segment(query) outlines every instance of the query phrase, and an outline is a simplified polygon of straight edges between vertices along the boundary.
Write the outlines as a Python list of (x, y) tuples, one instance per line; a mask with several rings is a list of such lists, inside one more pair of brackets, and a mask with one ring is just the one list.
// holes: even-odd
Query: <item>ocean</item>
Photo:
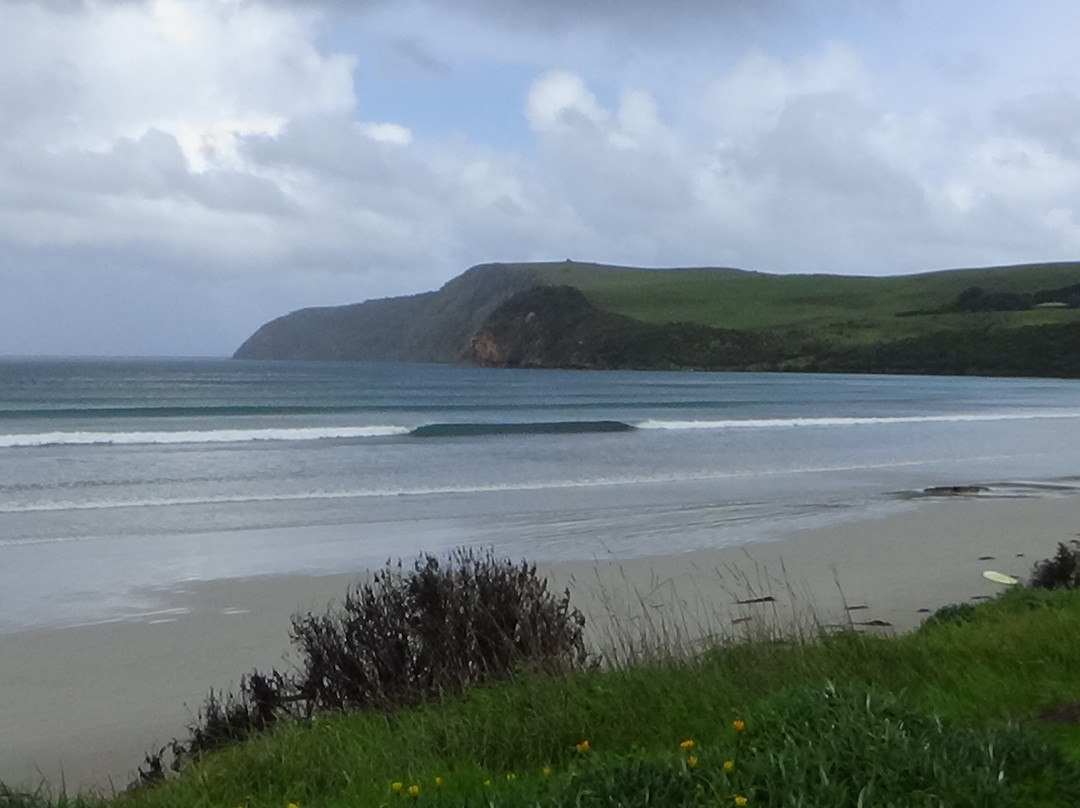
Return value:
[(1080, 486), (1080, 382), (1060, 380), (835, 375), (499, 370), (426, 365), (253, 362), (218, 359), (0, 359), (0, 632), (134, 618), (155, 608), (154, 593), (188, 582), (272, 575), (344, 572), (466, 545), (493, 548), (500, 555), (543, 562), (639, 557), (762, 542), (799, 530), (918, 508), (927, 487), (980, 483), (990, 496), (1068, 496)]

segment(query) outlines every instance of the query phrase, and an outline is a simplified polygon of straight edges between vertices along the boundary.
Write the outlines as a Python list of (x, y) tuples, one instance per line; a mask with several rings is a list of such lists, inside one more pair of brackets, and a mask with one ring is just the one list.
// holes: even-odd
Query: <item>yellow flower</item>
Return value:
[(541, 773), (544, 778), (548, 778), (551, 774), (551, 770), (549, 766), (545, 766), (541, 769)]
[(691, 739), (683, 740), (679, 745), (681, 749), (689, 749), (695, 747), (696, 745), (695, 741)]
[(725, 760), (723, 763), (723, 767), (726, 772), (730, 772), (734, 770), (735, 766), (734, 761), (730, 760)]
[(418, 784), (414, 784), (409, 786), (408, 790), (408, 794), (413, 797), (418, 796), (420, 792), (420, 788)]
[(434, 785), (437, 787), (441, 787), (443, 784), (443, 778), (437, 775), (434, 779)]
[(401, 792), (404, 786), (402, 782), (396, 781), (391, 784), (391, 790), (397, 793)]
[(737, 719), (732, 722), (733, 729), (737, 732), (743, 732), (745, 729), (745, 722), (741, 719)]
[(748, 799), (744, 796), (740, 795), (736, 795), (733, 799), (734, 805), (739, 806), (746, 806), (748, 803)]
[(687, 766), (692, 769), (696, 767), (698, 763), (698, 759), (695, 755), (690, 755), (687, 759)]
[(299, 808), (299, 804), (291, 802), (287, 804), (287, 808)]
[(578, 752), (584, 752), (589, 751), (589, 742), (587, 739), (578, 743), (575, 747)]

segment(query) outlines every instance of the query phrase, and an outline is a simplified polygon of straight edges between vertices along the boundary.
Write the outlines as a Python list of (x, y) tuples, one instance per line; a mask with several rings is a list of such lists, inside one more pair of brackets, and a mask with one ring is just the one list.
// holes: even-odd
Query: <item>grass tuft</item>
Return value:
[[(1080, 592), (1016, 587), (990, 603), (942, 610), (916, 632), (893, 638), (847, 631), (815, 638), (763, 639), (713, 647), (699, 654), (641, 655), (637, 663), (614, 668), (571, 667), (561, 670), (517, 666), (511, 678), (492, 678), (465, 688), (449, 688), (391, 710), (379, 704), (355, 711), (315, 711), (304, 720), (280, 722), (240, 744), (206, 753), (155, 787), (126, 793), (111, 801), (112, 808), (201, 808), (205, 806), (332, 808), (360, 805), (410, 806), (662, 806), (1009, 806), (1080, 805), (1080, 683)], [(0, 792), (0, 808), (42, 808), (76, 803)]]

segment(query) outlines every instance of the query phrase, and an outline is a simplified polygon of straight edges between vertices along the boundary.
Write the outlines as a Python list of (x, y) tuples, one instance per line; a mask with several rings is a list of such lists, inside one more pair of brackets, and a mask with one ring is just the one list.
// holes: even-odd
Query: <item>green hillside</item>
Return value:
[(964, 313), (924, 313), (947, 309), (964, 290), (974, 286), (995, 292), (1025, 293), (1080, 284), (1080, 262), (941, 271), (907, 276), (879, 277), (825, 275), (775, 275), (731, 269), (636, 269), (566, 262), (534, 266), (548, 283), (579, 288), (596, 307), (649, 323), (690, 322), (723, 329), (785, 331), (795, 330), (838, 344), (862, 344), (922, 335), (933, 331), (1015, 327), (1080, 321), (1080, 309), (1035, 309), (1027, 311)]
[(502, 367), (614, 369), (681, 369), (1016, 375), (1080, 377), (1080, 262), (953, 270), (903, 276), (776, 275), (728, 268), (646, 269), (566, 261), (558, 263), (485, 264), (473, 268), (426, 295), (294, 312), (262, 326), (236, 353), (237, 358), (458, 363)]

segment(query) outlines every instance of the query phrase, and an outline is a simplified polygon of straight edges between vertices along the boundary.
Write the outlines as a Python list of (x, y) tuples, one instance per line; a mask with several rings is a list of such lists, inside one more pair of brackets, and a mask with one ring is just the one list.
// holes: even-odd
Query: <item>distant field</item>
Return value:
[(531, 265), (549, 283), (571, 285), (581, 290), (595, 306), (651, 323), (690, 322), (730, 329), (796, 331), (839, 345), (855, 345), (957, 329), (983, 328), (996, 329), (1080, 321), (1080, 310), (1035, 310), (1016, 312), (909, 314), (945, 308), (965, 289), (976, 285), (990, 292), (1026, 293), (1080, 283), (1080, 262), (959, 270), (890, 277), (819, 275), (774, 275), (730, 269), (635, 269), (569, 262)]

